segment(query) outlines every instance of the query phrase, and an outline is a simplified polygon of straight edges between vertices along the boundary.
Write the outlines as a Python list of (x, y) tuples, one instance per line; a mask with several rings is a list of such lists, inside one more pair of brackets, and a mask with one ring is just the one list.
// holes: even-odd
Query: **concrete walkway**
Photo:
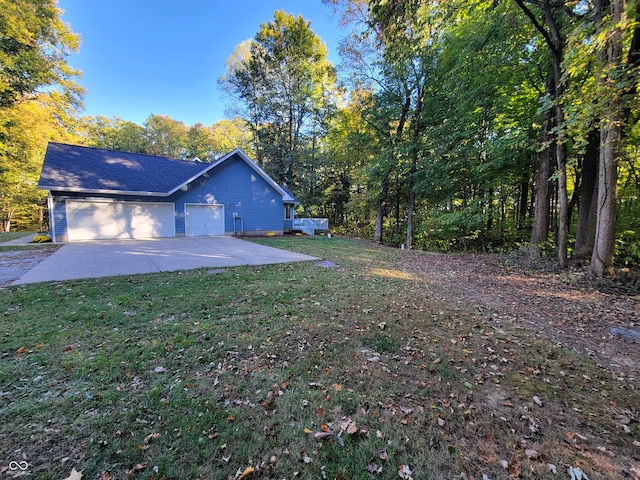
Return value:
[(5, 242), (0, 243), (0, 246), (23, 245), (32, 243), (32, 240), (39, 234), (33, 234)]
[(53, 281), (163, 272), (194, 269), (206, 267), (226, 267), (242, 265), (252, 265), (284, 263), (317, 260), (315, 257), (261, 245), (231, 237), (188, 237), (184, 238), (149, 239), (145, 240), (115, 240), (68, 243), (11, 284), (16, 285)]

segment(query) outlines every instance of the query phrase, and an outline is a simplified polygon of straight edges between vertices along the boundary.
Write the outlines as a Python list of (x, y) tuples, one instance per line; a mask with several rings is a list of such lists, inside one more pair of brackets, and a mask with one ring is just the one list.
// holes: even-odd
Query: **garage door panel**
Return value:
[(102, 202), (80, 201), (66, 201), (68, 236), (70, 241), (79, 240), (130, 238), (144, 238), (175, 237), (174, 205), (170, 203), (165, 204), (138, 202)]
[(186, 222), (186, 236), (225, 235), (224, 216), (224, 210), (222, 205), (203, 205), (190, 204), (185, 206)]

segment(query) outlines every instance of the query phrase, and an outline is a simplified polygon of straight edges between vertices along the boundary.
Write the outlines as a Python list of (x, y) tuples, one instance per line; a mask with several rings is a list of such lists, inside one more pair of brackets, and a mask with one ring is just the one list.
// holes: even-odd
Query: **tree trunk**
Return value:
[(386, 172), (382, 182), (381, 194), (378, 200), (378, 205), (376, 223), (376, 227), (374, 235), (374, 241), (381, 243), (383, 242), (383, 226), (386, 209), (386, 204), (389, 188), (389, 179), (392, 171), (395, 166), (395, 145), (400, 139), (404, 130), (411, 104), (411, 92), (405, 89), (405, 98), (402, 107), (398, 123), (395, 132), (395, 138), (390, 135), (387, 137), (389, 148), (390, 161), (386, 168)]
[(411, 151), (411, 166), (409, 176), (409, 196), (407, 208), (407, 226), (406, 245), (407, 249), (412, 249), (413, 225), (413, 212), (415, 208), (416, 193), (415, 192), (415, 181), (418, 159), (420, 150), (419, 145), (420, 137), (422, 133), (422, 123), (421, 119), (424, 93), (426, 86), (426, 77), (418, 90), (417, 100), (414, 114), (413, 129)]
[[(599, 76), (603, 91), (607, 92), (608, 96), (600, 123), (600, 156), (597, 213), (597, 225), (594, 246), (590, 268), (590, 273), (598, 277), (615, 276), (614, 265), (614, 251), (617, 196), (617, 164), (622, 142), (623, 102), (616, 82), (620, 80), (615, 78), (616, 71), (622, 65), (622, 53), (623, 41), (621, 27), (625, 6), (625, 0), (611, 0), (610, 22), (613, 26), (606, 45), (606, 52), (602, 52), (602, 66), (604, 71)], [(610, 85), (614, 85), (613, 92)]]
[(534, 13), (525, 4), (525, 0), (515, 0), (518, 5), (530, 19), (535, 27), (543, 36), (550, 51), (552, 63), (552, 80), (551, 91), (547, 82), (547, 92), (551, 93), (551, 97), (554, 101), (553, 113), (557, 130), (554, 140), (557, 169), (558, 219), (558, 228), (556, 234), (556, 246), (558, 250), (558, 260), (561, 267), (565, 268), (567, 264), (568, 228), (568, 199), (566, 183), (566, 171), (567, 149), (562, 133), (562, 129), (564, 125), (564, 113), (561, 100), (563, 95), (563, 75), (562, 64), (565, 41), (560, 28), (562, 11), (552, 0), (544, 0), (538, 1), (526, 0), (526, 3), (535, 5), (542, 10), (542, 24)]
[(591, 254), (593, 249), (595, 237), (596, 223), (598, 180), (598, 164), (600, 137), (598, 128), (589, 133), (587, 149), (582, 163), (580, 188), (579, 193), (578, 216), (576, 228), (575, 253), (576, 257), (583, 258)]
[(517, 229), (521, 230), (525, 227), (527, 210), (528, 204), (529, 180), (529, 173), (524, 171), (520, 186), (518, 209)]
[(556, 104), (554, 108), (555, 124), (559, 131), (556, 135), (555, 142), (556, 150), (558, 209), (558, 226), (556, 244), (559, 264), (561, 268), (566, 268), (568, 264), (567, 252), (568, 244), (569, 218), (569, 206), (567, 188), (567, 171), (566, 167), (567, 157), (567, 147), (562, 132), (565, 120), (564, 113), (560, 100), (563, 92), (561, 62), (562, 64), (562, 56), (553, 54), (554, 78), (554, 85)]
[(383, 243), (383, 226), (386, 208), (386, 200), (388, 194), (389, 184), (388, 174), (383, 180), (382, 185), (382, 189), (380, 195), (378, 199), (378, 204), (376, 222), (376, 226), (374, 236), (374, 241), (379, 243)]
[(601, 125), (601, 145), (597, 202), (597, 224), (590, 268), (590, 273), (598, 277), (615, 276), (614, 265), (614, 250), (617, 195), (617, 161), (621, 140), (621, 126), (611, 120)]
[(552, 113), (550, 110), (545, 113), (542, 126), (541, 137), (541, 144), (545, 146), (538, 156), (538, 168), (536, 176), (533, 226), (530, 241), (530, 246), (536, 250), (538, 245), (546, 241), (548, 237), (550, 220), (550, 168), (552, 157), (552, 150), (549, 144), (550, 140), (550, 131), (552, 127)]

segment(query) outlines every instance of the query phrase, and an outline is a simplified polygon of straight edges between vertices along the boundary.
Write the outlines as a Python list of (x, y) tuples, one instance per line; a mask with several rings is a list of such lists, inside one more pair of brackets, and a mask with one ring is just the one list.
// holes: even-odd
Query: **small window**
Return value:
[(292, 216), (292, 205), (290, 204), (285, 204), (285, 219), (287, 220), (291, 220)]

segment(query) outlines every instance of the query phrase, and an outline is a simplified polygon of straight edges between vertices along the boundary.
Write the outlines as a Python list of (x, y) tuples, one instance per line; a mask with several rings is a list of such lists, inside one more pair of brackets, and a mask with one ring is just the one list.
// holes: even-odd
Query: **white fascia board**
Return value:
[(166, 197), (170, 195), (166, 192), (154, 192), (132, 191), (109, 190), (105, 189), (94, 189), (72, 188), (67, 188), (56, 186), (40, 186), (37, 188), (44, 190), (48, 190), (52, 192), (60, 192), (85, 193), (92, 194), (111, 195), (134, 196), (145, 196)]

